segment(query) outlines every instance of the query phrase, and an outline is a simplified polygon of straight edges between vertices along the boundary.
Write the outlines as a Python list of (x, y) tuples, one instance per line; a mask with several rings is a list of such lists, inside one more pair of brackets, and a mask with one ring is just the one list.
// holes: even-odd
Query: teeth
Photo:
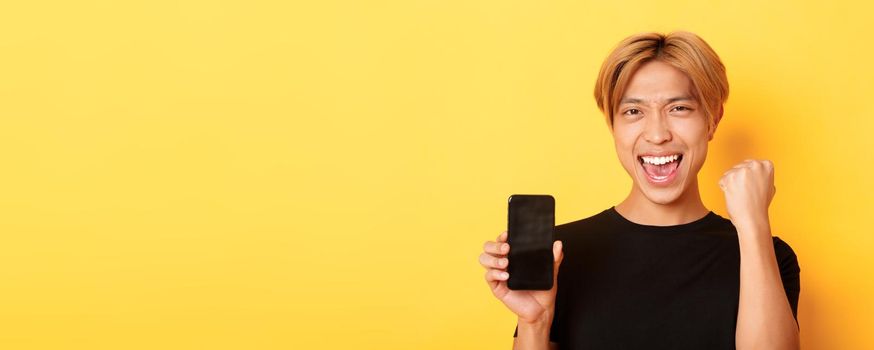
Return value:
[(660, 157), (655, 157), (645, 156), (641, 157), (644, 162), (649, 164), (660, 165), (675, 161), (679, 158), (679, 154), (675, 154), (675, 155)]

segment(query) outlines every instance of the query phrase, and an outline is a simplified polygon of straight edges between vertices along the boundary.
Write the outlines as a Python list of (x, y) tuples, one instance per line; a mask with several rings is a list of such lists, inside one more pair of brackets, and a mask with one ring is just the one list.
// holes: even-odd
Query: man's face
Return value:
[(653, 203), (668, 204), (678, 199), (687, 191), (697, 191), (697, 175), (706, 158), (708, 142), (712, 137), (712, 133), (708, 133), (708, 125), (703, 107), (694, 97), (692, 84), (687, 75), (666, 63), (657, 60), (645, 63), (634, 74), (622, 98), (617, 113), (613, 118), (613, 133), (616, 150), (621, 164), (633, 179), (635, 190), (639, 191)]

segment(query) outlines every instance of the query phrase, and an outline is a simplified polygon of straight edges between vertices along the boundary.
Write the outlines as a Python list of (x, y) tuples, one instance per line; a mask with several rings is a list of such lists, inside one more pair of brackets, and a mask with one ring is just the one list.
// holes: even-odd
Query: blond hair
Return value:
[(686, 74), (692, 81), (695, 97), (703, 106), (708, 123), (709, 131), (715, 129), (720, 109), (727, 99), (729, 90), (724, 66), (717, 54), (706, 42), (694, 33), (683, 31), (678, 31), (667, 34), (655, 33), (639, 33), (623, 39), (603, 62), (595, 86), (594, 94), (598, 107), (606, 115), (609, 128), (613, 128), (613, 116), (616, 112), (620, 101), (634, 72), (643, 64), (651, 60), (659, 60), (669, 64)]

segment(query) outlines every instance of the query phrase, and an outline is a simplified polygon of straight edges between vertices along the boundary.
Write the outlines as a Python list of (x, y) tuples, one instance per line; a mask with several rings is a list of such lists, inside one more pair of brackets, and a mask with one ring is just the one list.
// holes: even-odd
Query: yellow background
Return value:
[(802, 288), (799, 315), (804, 349), (873, 349), (874, 243), (871, 226), (874, 132), (871, 4), (825, 1), (801, 5), (794, 1), (448, 1), (4, 1), (0, 13), (0, 349), (507, 349), (516, 320), (489, 292), (476, 259), (484, 241), (493, 239), (506, 226), (506, 199), (512, 193), (550, 193), (557, 198), (557, 224), (588, 217), (622, 200), (632, 184), (617, 160), (610, 135), (591, 95), (600, 62), (620, 39), (635, 32), (683, 29), (698, 33), (714, 47), (726, 64), (732, 93), (700, 178), (705, 205), (727, 218), (717, 177), (744, 158), (767, 158), (775, 161), (777, 194), (771, 208), (773, 233), (790, 243), (800, 258)]

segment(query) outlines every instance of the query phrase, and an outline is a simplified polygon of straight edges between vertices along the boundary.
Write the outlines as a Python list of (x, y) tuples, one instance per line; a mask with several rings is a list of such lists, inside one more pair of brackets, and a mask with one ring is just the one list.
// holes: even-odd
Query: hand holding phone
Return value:
[[(548, 290), (515, 290), (508, 288), (508, 281), (510, 275), (507, 269), (509, 262), (508, 255), (517, 249), (508, 242), (508, 230), (503, 230), (495, 241), (486, 241), (483, 247), (483, 251), (479, 256), (479, 262), (486, 270), (485, 279), (495, 297), (499, 300), (511, 311), (518, 316), (520, 322), (536, 322), (543, 319), (545, 315), (554, 313), (555, 298), (557, 289), (556, 279), (558, 270), (563, 258), (563, 247), (561, 241), (556, 241), (551, 243), (552, 279), (552, 288)], [(524, 242), (519, 245), (524, 246)]]

